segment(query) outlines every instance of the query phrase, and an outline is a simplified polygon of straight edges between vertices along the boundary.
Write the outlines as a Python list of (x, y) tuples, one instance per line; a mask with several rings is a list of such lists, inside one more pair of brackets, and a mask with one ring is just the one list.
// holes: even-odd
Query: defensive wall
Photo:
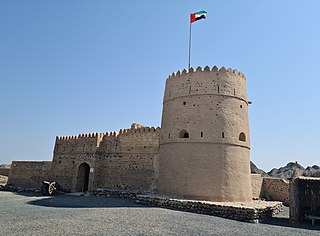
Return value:
[(289, 183), (289, 181), (281, 178), (263, 177), (259, 174), (251, 174), (252, 194), (254, 199), (258, 199), (260, 198), (268, 200), (277, 201), (282, 201), (285, 206), (289, 206), (290, 204)]
[(10, 168), (0, 168), (0, 175), (5, 176), (9, 176), (10, 170)]
[(246, 92), (246, 78), (242, 73), (236, 70), (215, 67), (211, 69), (207, 66), (203, 69), (199, 66), (195, 71), (192, 67), (189, 71), (184, 70), (173, 74), (166, 80), (161, 127), (159, 170), (159, 178), (157, 189), (159, 193), (170, 196), (184, 198), (217, 201), (251, 201), (250, 156), (250, 144), (248, 114), (248, 104)]
[(49, 161), (13, 161), (11, 165), (11, 167), (7, 184), (9, 186), (25, 189), (32, 188), (36, 188), (40, 189), (42, 185), (42, 181), (44, 180), (48, 180), (50, 178), (51, 162)]
[(14, 161), (9, 175), (9, 184), (14, 187), (27, 188), (39, 188), (44, 180), (55, 181), (59, 183), (65, 191), (69, 192), (92, 191), (93, 189), (102, 188), (118, 190), (145, 191), (152, 191), (155, 187), (155, 181), (157, 174), (157, 165), (159, 150), (159, 142), (160, 128), (144, 127), (134, 123), (130, 129), (122, 129), (118, 132), (113, 132), (82, 134), (75, 136), (68, 136), (56, 137), (53, 158), (53, 162), (42, 162)]

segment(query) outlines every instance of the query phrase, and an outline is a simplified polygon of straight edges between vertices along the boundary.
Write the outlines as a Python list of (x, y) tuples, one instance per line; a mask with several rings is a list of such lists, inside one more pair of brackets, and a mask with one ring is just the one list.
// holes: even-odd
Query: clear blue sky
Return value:
[(199, 1), (153, 1), (149, 0), (79, 1), (28, 1), (2, 0), (0, 6), (0, 163), (9, 163), (13, 160), (51, 160), (55, 136), (74, 135), (81, 133), (114, 131), (129, 127), (134, 121), (150, 126), (160, 126), (165, 80), (170, 73), (187, 68), (188, 53), (189, 13), (204, 10), (208, 11), (207, 19), (193, 23), (192, 66), (223, 66), (241, 70), (247, 77), (248, 98), (254, 103), (250, 106), (251, 158), (258, 167), (268, 170), (296, 160), (303, 165), (320, 164), (319, 152), (320, 130), (319, 120), (320, 82), (320, 1), (269, 0), (265, 1), (240, 1), (236, 0), (222, 1), (203, 0)]

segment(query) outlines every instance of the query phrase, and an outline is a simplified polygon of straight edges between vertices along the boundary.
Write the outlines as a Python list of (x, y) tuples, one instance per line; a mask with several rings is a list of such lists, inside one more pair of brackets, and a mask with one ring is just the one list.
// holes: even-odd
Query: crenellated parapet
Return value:
[(105, 133), (88, 133), (84, 134), (80, 134), (76, 136), (58, 136), (56, 137), (56, 141), (57, 141), (74, 140), (88, 138), (100, 138), (105, 135), (103, 134)]
[(148, 142), (159, 143), (160, 127), (147, 127), (139, 125), (134, 123), (130, 129), (121, 129), (117, 132), (92, 133), (80, 134), (76, 136), (57, 136), (56, 138), (55, 151), (54, 149), (55, 154), (70, 154), (72, 155), (82, 153), (95, 153), (96, 151), (103, 152), (107, 152), (111, 151), (118, 152), (119, 147), (121, 142), (121, 145), (133, 146), (135, 145), (146, 146)]
[(105, 135), (102, 140), (100, 144), (99, 151), (102, 152), (118, 152), (134, 148), (138, 148), (142, 147), (145, 148), (148, 146), (153, 146), (157, 148), (159, 145), (160, 127), (153, 127), (137, 126), (133, 127), (133, 126), (129, 129), (120, 129), (117, 135)]
[(216, 65), (212, 68), (207, 66), (203, 68), (199, 66), (197, 69), (190, 68), (189, 72), (186, 70), (178, 71), (169, 75), (166, 81), (166, 87), (164, 97), (164, 102), (169, 101), (172, 99), (179, 98), (201, 95), (212, 95), (227, 96), (240, 99), (247, 103), (246, 88), (246, 78), (242, 72), (230, 68), (226, 69), (224, 66), (219, 69)]
[(80, 134), (76, 136), (57, 136), (56, 138), (55, 151), (54, 149), (55, 154), (60, 154), (81, 153), (94, 153), (96, 150), (105, 134), (103, 133), (99, 133), (95, 132), (97, 133), (92, 133)]
[(243, 73), (242, 72), (235, 69), (230, 68), (226, 69), (225, 67), (221, 67), (220, 69), (216, 66), (215, 66), (211, 68), (209, 66), (205, 66), (203, 69), (201, 66), (198, 66), (195, 70), (192, 66), (189, 71), (185, 69), (181, 71), (179, 70), (175, 73), (174, 71), (170, 76), (169, 74), (168, 79), (182, 76), (187, 75), (192, 75), (193, 73), (206, 72), (211, 72), (217, 74), (227, 74), (239, 76), (245, 79), (245, 77)]

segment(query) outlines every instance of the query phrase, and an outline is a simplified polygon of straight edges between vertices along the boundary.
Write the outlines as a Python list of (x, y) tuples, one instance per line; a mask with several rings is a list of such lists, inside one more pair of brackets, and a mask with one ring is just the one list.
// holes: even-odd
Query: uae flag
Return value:
[(191, 13), (190, 16), (190, 23), (192, 23), (199, 20), (204, 19), (206, 18), (207, 12), (205, 11), (199, 11), (201, 12)]

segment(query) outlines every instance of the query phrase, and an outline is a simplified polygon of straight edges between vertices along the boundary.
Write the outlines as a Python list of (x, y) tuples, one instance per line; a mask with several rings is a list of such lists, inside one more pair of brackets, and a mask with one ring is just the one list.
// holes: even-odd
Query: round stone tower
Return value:
[(164, 97), (160, 141), (159, 171), (158, 176), (157, 191), (162, 194), (176, 197), (215, 201), (238, 202), (247, 202), (252, 200), (250, 169), (250, 147), (248, 113), (248, 102), (246, 94), (246, 79), (244, 75), (236, 70), (222, 68), (218, 70), (216, 66), (211, 69), (207, 65), (203, 70), (199, 66), (195, 72), (193, 68), (188, 71), (184, 70), (173, 74), (166, 80), (166, 84)]

